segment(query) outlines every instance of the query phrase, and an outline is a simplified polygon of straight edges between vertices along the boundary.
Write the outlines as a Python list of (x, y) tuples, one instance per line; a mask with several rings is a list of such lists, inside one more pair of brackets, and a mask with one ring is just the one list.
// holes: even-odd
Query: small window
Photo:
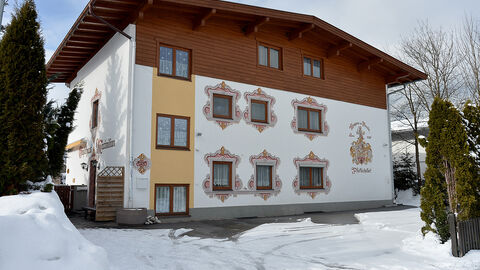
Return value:
[(259, 44), (258, 47), (258, 65), (277, 69), (281, 69), (281, 49), (277, 47), (275, 47), (268, 45), (263, 44)]
[(321, 118), (321, 110), (309, 108), (302, 107), (298, 107), (297, 112), (298, 110), (298, 130), (300, 131), (315, 132), (320, 133), (322, 132), (321, 123), (322, 119)]
[(232, 190), (232, 162), (226, 162), (214, 161), (213, 164), (213, 190)]
[(272, 189), (272, 166), (268, 165), (256, 165), (256, 185), (257, 189), (261, 190), (262, 189)]
[(189, 194), (188, 189), (189, 185), (165, 184), (155, 184), (155, 213), (158, 215), (188, 215), (188, 196)]
[(190, 70), (190, 50), (179, 48), (163, 45), (159, 45), (159, 64), (158, 71), (159, 75), (170, 76), (185, 79), (189, 79), (191, 71)]
[(251, 121), (254, 122), (268, 123), (268, 103), (267, 101), (257, 100), (252, 99), (251, 102)]
[(303, 189), (319, 189), (323, 188), (323, 168), (321, 167), (300, 167), (300, 173), (299, 171), (300, 179), (300, 188)]
[(93, 103), (92, 110), (92, 117), (91, 124), (92, 128), (96, 128), (98, 125), (98, 114), (99, 100), (95, 100)]
[(157, 114), (157, 129), (156, 148), (165, 148), (176, 149), (189, 150), (189, 123), (190, 119), (189, 117), (177, 116), (161, 114)]
[(305, 76), (310, 76), (318, 78), (323, 78), (322, 69), (322, 63), (323, 63), (321, 59), (317, 59), (309, 57), (303, 57), (303, 72)]
[(232, 119), (232, 96), (226, 95), (217, 94), (213, 94), (213, 117), (216, 118)]

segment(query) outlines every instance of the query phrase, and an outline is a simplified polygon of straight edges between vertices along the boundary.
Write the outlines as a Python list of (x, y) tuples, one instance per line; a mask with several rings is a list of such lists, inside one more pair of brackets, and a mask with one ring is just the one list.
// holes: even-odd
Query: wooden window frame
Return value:
[[(189, 184), (155, 184), (154, 197), (154, 212), (156, 216), (188, 216), (189, 214)], [(170, 190), (169, 200), (169, 212), (167, 213), (158, 213), (156, 212), (157, 188), (159, 186), (168, 186)], [(178, 186), (182, 186), (186, 187), (186, 212), (173, 212), (173, 193), (174, 187), (180, 187)]]
[[(213, 161), (212, 164), (212, 190), (216, 191), (217, 190), (222, 190), (220, 191), (229, 190), (233, 190), (232, 187), (232, 166), (233, 162), (229, 161)], [(225, 187), (216, 187), (214, 181), (215, 181), (214, 172), (215, 171), (214, 168), (215, 164), (225, 164), (229, 165), (229, 186)]]
[[(217, 118), (233, 120), (232, 109), (233, 111), (233, 96), (229, 95), (220, 94), (214, 93), (212, 96), (212, 114), (213, 118)], [(224, 98), (228, 99), (229, 101), (230, 106), (229, 107), (229, 115), (227, 116), (220, 115), (216, 115), (214, 112), (215, 101), (215, 97)]]
[[(319, 79), (324, 80), (324, 63), (323, 58), (313, 56), (306, 54), (302, 54), (302, 75), (305, 77)], [(314, 60), (316, 60), (320, 61), (320, 77), (317, 77), (313, 76), (313, 64)], [(312, 75), (307, 75), (305, 74), (304, 63), (304, 58), (306, 58), (310, 59), (310, 74)]]
[[(308, 128), (307, 129), (298, 127), (298, 131), (311, 132), (318, 133), (322, 133), (323, 131), (323, 127), (322, 123), (323, 123), (322, 111), (321, 109), (317, 109), (305, 107), (298, 106), (297, 109), (297, 117), (299, 120), (299, 110), (303, 110), (307, 111), (307, 124)], [(310, 129), (310, 111), (318, 112), (319, 114), (319, 128), (318, 130), (312, 129)]]
[[(180, 150), (184, 150), (189, 151), (190, 149), (190, 117), (182, 116), (157, 113), (156, 116), (156, 149), (161, 149)], [(158, 142), (158, 119), (159, 117), (163, 117), (170, 118), (171, 120), (171, 133), (170, 145), (160, 145)], [(175, 132), (175, 119), (183, 119), (187, 120), (187, 146), (176, 146), (174, 145), (175, 141), (174, 142), (175, 138), (174, 136)]]
[(98, 119), (99, 103), (99, 99), (95, 100), (94, 100), (92, 104), (92, 111), (91, 128), (93, 129), (98, 127)]
[[(273, 70), (278, 70), (282, 71), (283, 69), (283, 51), (281, 47), (276, 46), (261, 42), (257, 42), (256, 53), (257, 61), (256, 59), (257, 67), (270, 69)], [(259, 61), (259, 46), (263, 46), (267, 48), (267, 61), (268, 65), (266, 66), (260, 64)], [(278, 50), (279, 59), (278, 60), (278, 68), (272, 67), (271, 68), (270, 55), (270, 49), (273, 49)]]
[[(157, 54), (156, 60), (157, 72), (157, 76), (160, 76), (172, 78), (183, 80), (191, 81), (192, 69), (192, 50), (163, 43), (157, 40), (157, 50), (156, 54)], [(188, 69), (189, 67), (188, 77), (177, 76), (176, 73), (176, 50), (180, 50), (186, 52), (188, 52), (189, 56), (189, 60)], [(172, 75), (166, 74), (160, 72), (160, 47), (172, 48)]]
[[(268, 124), (269, 116), (269, 102), (267, 101), (257, 99), (253, 99), (253, 97), (250, 101), (250, 118), (251, 122), (254, 122)], [(254, 119), (253, 117), (253, 113), (252, 108), (253, 108), (252, 103), (261, 104), (263, 104), (265, 108), (265, 120)]]
[[(269, 164), (255, 164), (255, 185), (257, 190), (272, 190), (273, 174), (274, 166)], [(257, 184), (257, 166), (266, 166), (270, 167), (270, 185), (265, 187), (259, 187)]]
[[(298, 171), (298, 175), (299, 179), (300, 189), (323, 189), (324, 187), (324, 167), (306, 166), (300, 166)], [(301, 185), (300, 172), (300, 168), (309, 168), (309, 181), (310, 185), (308, 186), (303, 186)], [(318, 168), (320, 169), (321, 181), (321, 185), (319, 186), (315, 186), (311, 183), (313, 183), (312, 174), (312, 168)]]

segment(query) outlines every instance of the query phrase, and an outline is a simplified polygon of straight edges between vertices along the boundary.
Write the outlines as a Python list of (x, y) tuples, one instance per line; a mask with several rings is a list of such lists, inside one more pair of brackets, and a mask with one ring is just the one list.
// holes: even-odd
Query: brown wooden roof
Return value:
[(374, 69), (386, 75), (386, 84), (395, 85), (400, 83), (426, 79), (427, 75), (345, 32), (314, 16), (270, 9), (216, 0), (90, 0), (47, 64), (47, 76), (57, 75), (53, 82), (70, 82), (76, 77), (76, 72), (84, 66), (105, 44), (116, 32), (114, 28), (123, 30), (129, 24), (143, 18), (145, 12), (152, 9), (171, 9), (177, 12), (184, 12), (196, 19), (192, 21), (194, 29), (201, 28), (211, 16), (219, 16), (227, 19), (242, 20), (245, 24), (244, 30), (247, 35), (255, 31), (264, 23), (280, 25), (289, 30), (285, 33), (289, 39), (301, 38), (309, 34), (321, 43), (326, 43), (329, 47), (329, 55), (341, 55), (355, 59), (358, 64), (358, 69)]

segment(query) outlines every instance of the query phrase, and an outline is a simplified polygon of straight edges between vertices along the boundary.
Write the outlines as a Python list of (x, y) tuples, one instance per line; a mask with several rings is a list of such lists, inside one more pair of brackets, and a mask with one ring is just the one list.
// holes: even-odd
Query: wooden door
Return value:
[(91, 162), (90, 160), (89, 172), (90, 170), (89, 181), (89, 198), (88, 203), (89, 207), (95, 207), (95, 196), (96, 176), (96, 163), (93, 159)]

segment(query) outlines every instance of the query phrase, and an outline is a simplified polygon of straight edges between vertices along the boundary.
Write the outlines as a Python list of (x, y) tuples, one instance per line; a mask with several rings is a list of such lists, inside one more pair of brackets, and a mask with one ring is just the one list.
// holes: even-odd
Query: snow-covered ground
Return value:
[(406, 190), (397, 190), (397, 196), (395, 200), (396, 203), (399, 204), (414, 206), (419, 207), (420, 205), (420, 196), (418, 195), (414, 196), (413, 193), (414, 192), (410, 189)]
[(450, 255), (450, 243), (440, 245), (433, 234), (422, 237), (420, 231), (422, 224), (417, 207), (409, 210), (357, 214), (360, 223), (353, 225), (334, 225), (316, 224), (307, 219), (292, 223), (276, 223), (264, 224), (240, 234), (232, 240), (189, 237), (183, 234), (189, 229), (173, 230), (131, 230), (109, 229), (88, 229), (80, 231), (86, 238), (107, 250), (112, 269), (416, 269), (480, 269), (480, 251), (470, 251), (464, 258), (455, 258)]
[(0, 197), (0, 270), (33, 270), (76, 269), (81, 270), (85, 269), (92, 270), (108, 269), (107, 255), (105, 250), (92, 244), (83, 237), (64, 214), (63, 207), (56, 193), (35, 192), (28, 195), (20, 195)]

